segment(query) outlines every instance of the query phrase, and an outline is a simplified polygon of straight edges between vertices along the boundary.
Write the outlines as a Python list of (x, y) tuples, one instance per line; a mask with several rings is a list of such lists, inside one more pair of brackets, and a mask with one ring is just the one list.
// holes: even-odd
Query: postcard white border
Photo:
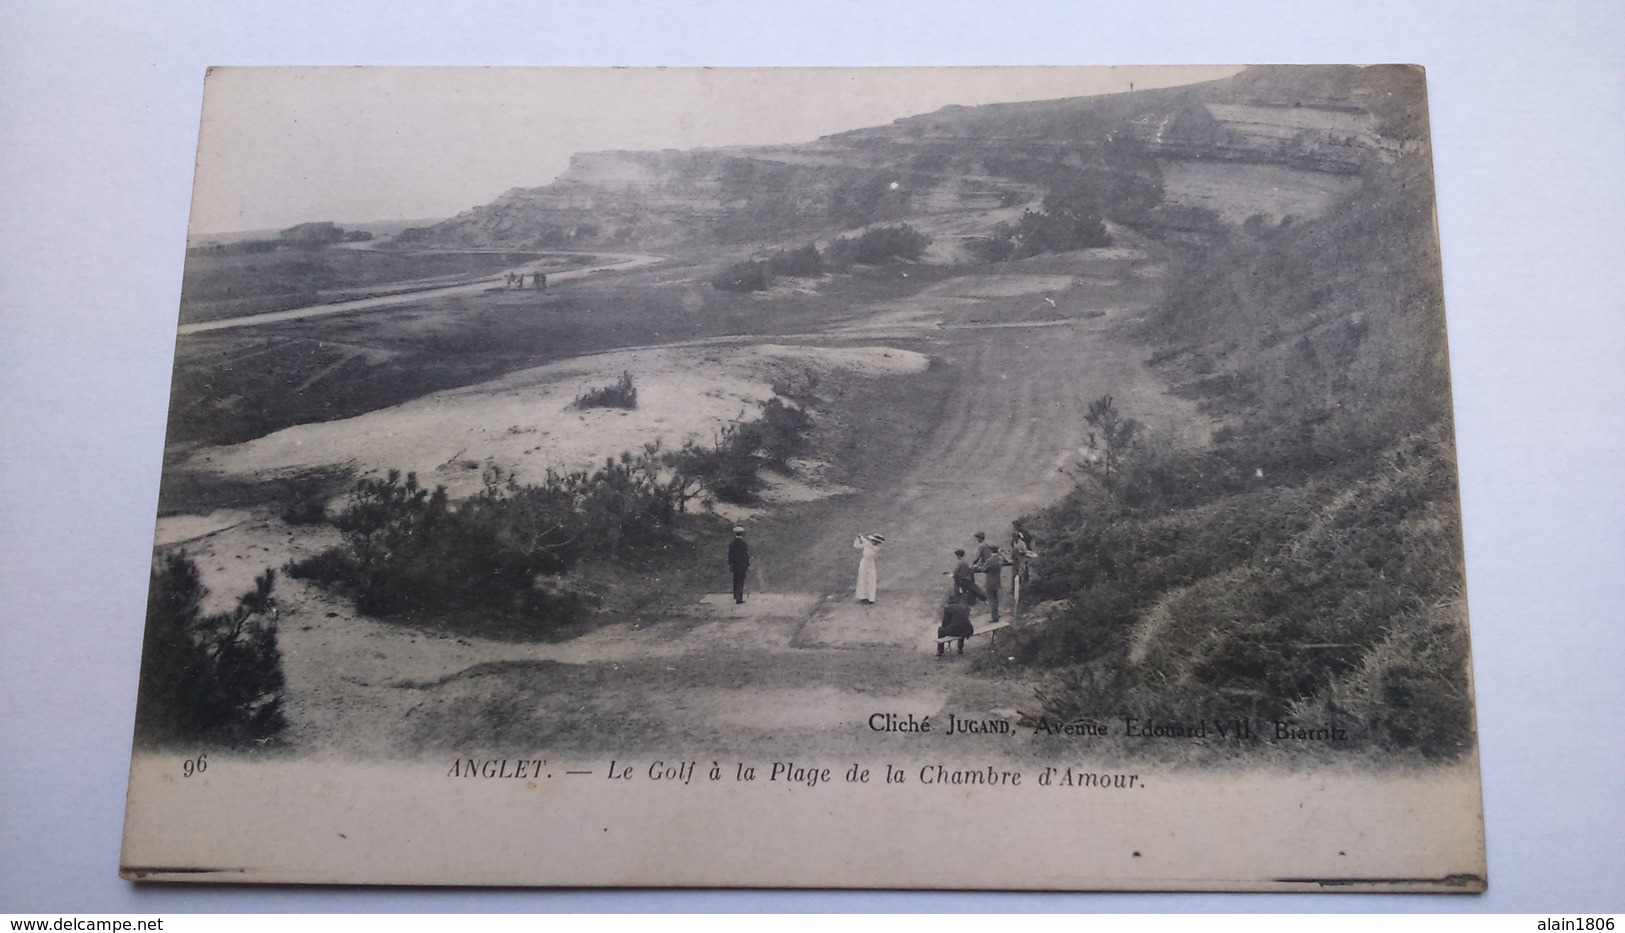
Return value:
[[(751, 5), (696, 4), (680, 26), (642, 4), (557, 10), (552, 45), (502, 23), (515, 8), (497, 3), (234, 7), (193, 0), (149, 6), (62, 3), (10, 9), (0, 52), (5, 121), (26, 127), (3, 144), (10, 219), (0, 236), (5, 344), (0, 350), (0, 488), (11, 491), (0, 527), (3, 631), (0, 909), (145, 910), (869, 909), (1596, 910), (1625, 868), (1625, 816), (1616, 805), (1621, 744), (1596, 737), (1620, 707), (1622, 510), (1617, 410), (1621, 392), (1619, 130), (1595, 117), (1621, 111), (1621, 9), (1604, 3), (1558, 3), (1521, 11), (1426, 2), (1399, 7), (1113, 2), (1088, 7), (949, 3)], [(1399, 60), (1428, 65), (1463, 488), (1492, 890), (1482, 898), (1355, 897), (938, 895), (723, 892), (454, 892), (135, 889), (115, 876), (143, 599), (202, 69), (213, 63), (796, 64), (949, 64)], [(38, 251), (71, 236), (98, 259), (88, 265)], [(1516, 427), (1542, 415), (1557, 421), (1543, 439), (1521, 435)]]

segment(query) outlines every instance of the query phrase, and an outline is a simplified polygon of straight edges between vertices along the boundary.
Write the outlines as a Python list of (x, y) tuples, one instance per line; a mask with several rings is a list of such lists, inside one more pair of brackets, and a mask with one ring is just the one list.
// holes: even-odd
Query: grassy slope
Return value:
[[(1144, 335), (1164, 348), (1153, 358), (1166, 374), (1228, 423), (1213, 451), (1187, 452), (1148, 443), (1131, 470), (1109, 490), (1092, 482), (1032, 520), (1045, 550), (1037, 596), (1068, 600), (1059, 616), (1025, 649), (1060, 670), (1048, 707), (1064, 717), (1105, 718), (1126, 714), (1186, 722), (1230, 714), (1346, 726), (1351, 747), (1434, 759), (1455, 757), (1472, 746), (1458, 505), (1429, 169), (1424, 155), (1413, 155), (1390, 165), (1368, 165), (1362, 189), (1323, 218), (1286, 228), (1239, 230), (1201, 248), (1187, 248), (1172, 277), (1169, 301)], [(1419, 125), (1417, 114), (1395, 114), (1387, 125)]]

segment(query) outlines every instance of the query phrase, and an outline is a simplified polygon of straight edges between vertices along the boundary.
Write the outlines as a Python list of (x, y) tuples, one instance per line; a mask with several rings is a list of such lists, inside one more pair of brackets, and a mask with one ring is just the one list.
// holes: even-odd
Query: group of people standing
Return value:
[[(1021, 588), (1029, 578), (1031, 560), (1036, 557), (1025, 530), (1018, 524), (1013, 526), (1009, 548), (1001, 548), (989, 542), (984, 532), (976, 532), (975, 561), (968, 557), (965, 549), (955, 549), (956, 566), (950, 571), (952, 585), (938, 631), (938, 638), (959, 637), (958, 649), (963, 653), (963, 639), (975, 633), (970, 618), (971, 607), (978, 602), (986, 602), (990, 610), (989, 624), (999, 624), (1005, 567), (1009, 567), (1013, 607), (1019, 607)], [(878, 600), (878, 579), (877, 560), (887, 540), (882, 533), (863, 533), (855, 536), (852, 547), (861, 552), (857, 573), (855, 600), (870, 606)], [(751, 560), (743, 526), (736, 526), (728, 551), (735, 604), (745, 602), (745, 584)], [(938, 642), (938, 655), (943, 654), (943, 644)]]
[(547, 274), (538, 272), (534, 273), (510, 272), (506, 274), (506, 283), (509, 288), (523, 290), (527, 273), (532, 279), (534, 288), (545, 293), (547, 289)]
[[(1009, 566), (1013, 607), (1018, 607), (1021, 587), (1030, 577), (1030, 561), (1036, 556), (1023, 529), (1018, 525), (1013, 527), (1010, 547), (1005, 550), (989, 543), (984, 532), (975, 533), (976, 553), (973, 563), (964, 549), (955, 549), (956, 564), (951, 573), (952, 585), (938, 630), (938, 638), (958, 637), (958, 652), (963, 653), (964, 639), (975, 633), (969, 617), (971, 608), (976, 602), (987, 602), (990, 610), (989, 624), (996, 625), (1000, 622), (1001, 595), (1004, 588), (1004, 569)], [(938, 642), (938, 655), (944, 654), (944, 643)], [(982, 576), (982, 584), (978, 586), (976, 578)]]
[[(955, 549), (957, 564), (951, 572), (953, 587), (949, 597), (967, 605), (980, 601), (989, 603), (992, 624), (1000, 621), (1000, 595), (1003, 589), (1003, 571), (1006, 566), (1010, 566), (1014, 602), (1019, 599), (1019, 587), (1028, 579), (1030, 561), (1035, 555), (1021, 526), (1014, 526), (1010, 548), (1002, 549), (989, 543), (984, 532), (976, 532), (976, 556), (973, 563), (968, 560), (964, 549)], [(865, 533), (854, 538), (853, 547), (862, 552), (859, 562), (855, 597), (860, 603), (873, 604), (877, 599), (877, 576), (876, 561), (886, 540), (883, 534)], [(983, 581), (979, 587), (975, 579), (979, 574)]]

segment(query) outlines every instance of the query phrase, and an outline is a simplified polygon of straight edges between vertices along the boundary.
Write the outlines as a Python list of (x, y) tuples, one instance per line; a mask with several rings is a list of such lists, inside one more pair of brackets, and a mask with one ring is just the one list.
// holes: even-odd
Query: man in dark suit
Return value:
[(733, 529), (734, 537), (729, 544), (728, 555), (728, 562), (732, 573), (734, 601), (738, 604), (744, 603), (744, 590), (747, 573), (750, 565), (750, 557), (748, 545), (744, 539), (744, 527), (737, 526)]
[(997, 548), (987, 543), (985, 532), (976, 532), (975, 537), (978, 542), (978, 551), (977, 562), (973, 565), (973, 569), (984, 574), (984, 588), (991, 612), (990, 622), (997, 623), (1000, 617), (999, 607), (1003, 559)]
[[(971, 621), (967, 595), (956, 590), (951, 592), (943, 611), (941, 623), (937, 631), (938, 638), (957, 637), (958, 654), (963, 654), (964, 642), (965, 638), (975, 633)], [(937, 653), (939, 657), (944, 655), (945, 643), (940, 641), (937, 645)]]
[(954, 553), (958, 561), (952, 572), (952, 579), (954, 586), (954, 591), (964, 597), (963, 602), (968, 606), (979, 600), (986, 600), (986, 595), (976, 583), (973, 568), (965, 561), (965, 551), (957, 548)]

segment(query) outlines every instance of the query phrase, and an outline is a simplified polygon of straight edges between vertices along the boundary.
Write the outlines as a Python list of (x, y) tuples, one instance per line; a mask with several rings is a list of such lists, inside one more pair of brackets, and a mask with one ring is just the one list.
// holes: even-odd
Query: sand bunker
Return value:
[[(483, 466), (493, 462), (526, 483), (540, 480), (548, 469), (564, 471), (590, 468), (624, 451), (637, 451), (657, 439), (669, 450), (692, 440), (707, 444), (726, 423), (756, 418), (760, 404), (773, 396), (772, 383), (786, 374), (840, 370), (871, 377), (923, 371), (929, 362), (922, 354), (881, 346), (841, 348), (770, 344), (750, 346), (685, 346), (623, 351), (584, 357), (517, 372), (484, 384), (432, 394), (405, 404), (340, 421), (295, 426), (243, 444), (202, 450), (194, 454), (191, 466), (242, 476), (293, 471), (331, 465), (348, 465), (363, 473), (394, 469), (416, 473), (425, 483), (445, 485), (453, 496), (467, 495), (480, 490)], [(632, 374), (638, 393), (638, 408), (576, 410), (570, 406), (583, 392), (614, 383), (624, 371)]]

